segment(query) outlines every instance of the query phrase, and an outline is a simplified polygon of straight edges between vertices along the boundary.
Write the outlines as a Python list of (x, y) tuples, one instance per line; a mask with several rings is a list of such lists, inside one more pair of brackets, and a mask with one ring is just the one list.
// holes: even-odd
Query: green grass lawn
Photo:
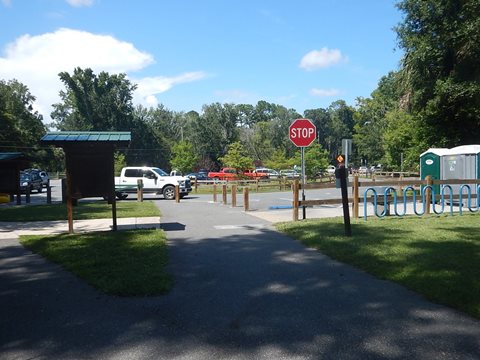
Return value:
[(354, 265), (380, 278), (397, 282), (423, 295), (430, 300), (459, 309), (475, 317), (480, 318), (480, 215), (465, 214), (461, 216), (445, 216), (390, 218), (352, 221), (352, 237), (344, 236), (343, 218), (310, 220), (277, 224), (277, 228), (309, 247), (316, 248), (325, 254), (342, 262)]
[(129, 230), (131, 231), (102, 232), (75, 234), (24, 236), (20, 237), (20, 243), (27, 248), (62, 266), (104, 293), (122, 296), (148, 296), (164, 294), (169, 291), (173, 283), (172, 277), (165, 270), (168, 258), (166, 240), (164, 232), (160, 230)]
[[(28, 205), (0, 207), (0, 221), (16, 221), (20, 222), (37, 221), (67, 220), (67, 209), (65, 204), (51, 204), (47, 205)], [(75, 220), (79, 220), (105, 218), (112, 218), (112, 213), (111, 206), (105, 201), (93, 201), (89, 202), (83, 201), (79, 201), (77, 206), (75, 206), (73, 216)], [(120, 201), (116, 203), (117, 205), (117, 218), (132, 217), (139, 217), (160, 216), (159, 210), (152, 201), (136, 202), (138, 201)]]

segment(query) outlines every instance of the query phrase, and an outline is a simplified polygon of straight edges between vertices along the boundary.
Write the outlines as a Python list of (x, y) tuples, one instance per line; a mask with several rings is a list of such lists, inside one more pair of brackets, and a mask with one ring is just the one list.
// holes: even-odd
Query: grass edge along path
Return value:
[(396, 282), (424, 296), (431, 301), (453, 307), (480, 319), (480, 233), (478, 229), (480, 214), (465, 214), (461, 216), (442, 216), (390, 218), (352, 221), (352, 237), (344, 236), (343, 218), (318, 219), (295, 222), (278, 223), (276, 228), (307, 246), (318, 250), (330, 257), (361, 269), (379, 278)]
[(168, 259), (168, 251), (165, 233), (161, 230), (128, 230), (113, 232), (97, 232), (77, 234), (45, 235), (26, 235), (20, 236), (20, 243), (28, 249), (63, 267), (99, 290), (109, 295), (128, 296), (153, 296), (167, 293), (173, 285), (173, 278), (166, 270)]
[[(66, 204), (42, 204), (40, 205), (27, 205), (0, 207), (0, 221), (13, 222), (46, 221), (67, 220), (67, 211)], [(105, 218), (112, 218), (112, 206), (105, 201), (79, 201), (77, 206), (73, 207), (73, 218), (76, 220), (81, 220)], [(160, 216), (160, 211), (153, 201), (146, 201), (142, 202), (132, 201), (120, 201), (116, 203), (117, 209), (117, 218), (134, 217), (141, 217)]]

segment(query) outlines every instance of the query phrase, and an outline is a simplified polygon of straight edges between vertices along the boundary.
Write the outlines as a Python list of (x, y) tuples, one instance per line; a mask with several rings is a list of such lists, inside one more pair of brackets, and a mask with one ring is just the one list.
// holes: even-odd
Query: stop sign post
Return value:
[(295, 119), (289, 128), (289, 137), (292, 142), (298, 147), (307, 147), (311, 145), (316, 139), (316, 126), (308, 119)]
[[(305, 148), (311, 145), (316, 139), (316, 134), (317, 134), (315, 125), (308, 119), (295, 119), (289, 128), (289, 137), (294, 145), (301, 148), (301, 164), (302, 174), (301, 178), (302, 182), (302, 201), (305, 201)], [(303, 219), (307, 218), (306, 217), (306, 209), (305, 205), (302, 206), (303, 214)]]

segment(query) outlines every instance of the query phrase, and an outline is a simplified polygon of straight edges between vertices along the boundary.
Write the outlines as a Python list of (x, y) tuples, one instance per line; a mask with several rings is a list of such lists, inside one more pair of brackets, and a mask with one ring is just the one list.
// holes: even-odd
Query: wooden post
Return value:
[(51, 188), (50, 184), (48, 184), (47, 187), (47, 204), (51, 204), (52, 203)]
[(217, 202), (217, 188), (216, 184), (213, 184), (213, 201), (214, 203)]
[(232, 185), (231, 191), (232, 201), (232, 207), (236, 207), (237, 205), (237, 185), (235, 184), (236, 185)]
[(258, 194), (259, 190), (259, 180), (257, 177), (256, 182), (256, 191)]
[(62, 178), (61, 181), (61, 185), (62, 199), (62, 203), (66, 204), (67, 200), (67, 180), (64, 178)]
[(227, 185), (225, 184), (223, 185), (222, 186), (222, 196), (223, 204), (226, 205), (227, 203)]
[(196, 178), (195, 177), (194, 185), (195, 193), (199, 192), (198, 191), (198, 182)]
[(352, 235), (351, 228), (350, 217), (348, 203), (348, 196), (347, 181), (348, 175), (345, 167), (341, 167), (336, 170), (336, 178), (340, 179), (342, 198), (342, 204), (344, 217), (344, 221), (345, 235), (350, 236)]
[(68, 226), (68, 230), (70, 234), (73, 234), (74, 231), (73, 226), (73, 202), (71, 197), (67, 195), (67, 214)]
[(353, 190), (353, 216), (356, 220), (358, 218), (359, 214), (359, 180), (358, 175), (355, 175), (354, 177)]
[(143, 181), (142, 179), (138, 179), (137, 182), (137, 201), (139, 202), (143, 202)]
[(118, 231), (117, 216), (116, 196), (115, 187), (115, 179), (114, 162), (114, 158), (113, 149), (112, 149), (109, 164), (110, 162), (110, 182), (109, 189), (110, 187), (109, 196), (109, 201), (111, 201), (112, 209), (112, 231)]
[(244, 203), (244, 211), (249, 211), (249, 189), (248, 187), (244, 187), (243, 191)]
[(28, 205), (31, 201), (30, 196), (31, 198), (31, 188), (29, 184), (26, 188), (26, 200), (25, 200)]
[(176, 203), (179, 203), (180, 201), (180, 194), (179, 185), (176, 185), (175, 188), (175, 199)]
[(297, 179), (295, 179), (293, 185), (292, 184), (293, 196), (293, 203), (292, 201), (293, 209), (293, 221), (298, 221), (299, 217), (299, 180)]
[[(427, 215), (430, 214), (430, 208), (432, 192), (430, 188), (427, 188), (425, 192), (426, 200), (426, 207), (425, 212)], [(432, 186), (433, 184), (433, 180), (431, 176), (429, 174), (426, 178), (427, 186), (429, 185)]]

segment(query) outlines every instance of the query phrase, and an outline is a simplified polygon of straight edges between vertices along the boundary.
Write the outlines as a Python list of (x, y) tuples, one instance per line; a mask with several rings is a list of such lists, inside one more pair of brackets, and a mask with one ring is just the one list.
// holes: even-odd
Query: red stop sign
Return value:
[(316, 137), (316, 126), (308, 119), (297, 119), (289, 126), (289, 137), (292, 142), (298, 147), (307, 147), (311, 145), (315, 141)]

